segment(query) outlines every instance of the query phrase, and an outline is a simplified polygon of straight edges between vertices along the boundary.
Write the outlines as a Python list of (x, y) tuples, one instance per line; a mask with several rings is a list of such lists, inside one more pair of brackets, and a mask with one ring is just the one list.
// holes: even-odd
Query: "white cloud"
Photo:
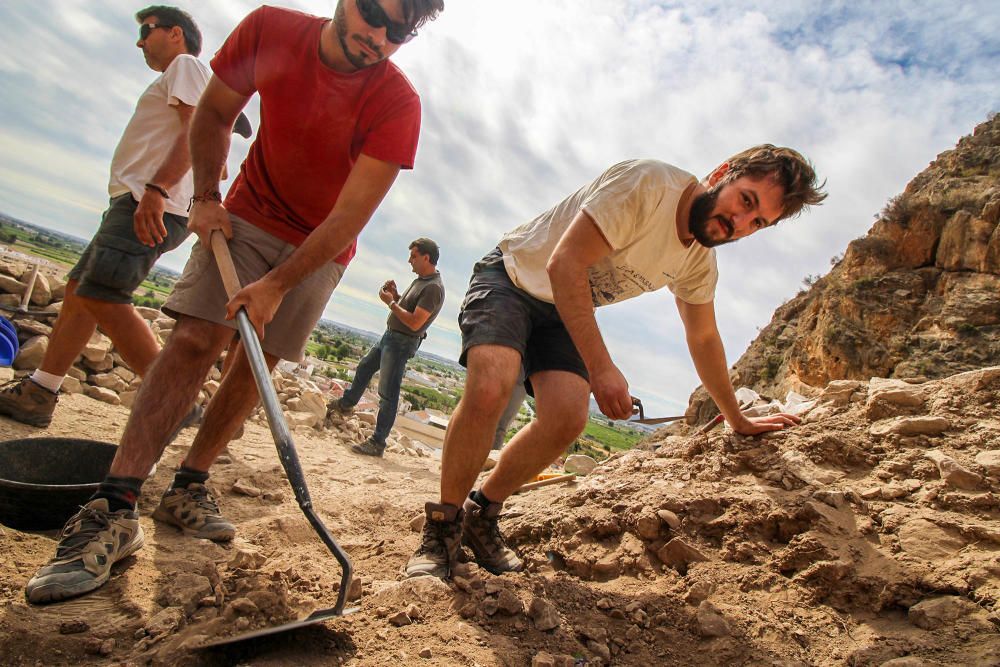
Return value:
[[(442, 244), (441, 270), (447, 281), (448, 300), (426, 346), (457, 357), (456, 316), (472, 265), (507, 231), (559, 201), (615, 161), (630, 157), (659, 157), (700, 176), (734, 152), (763, 140), (794, 146), (811, 158), (828, 182), (830, 198), (824, 207), (720, 252), (722, 278), (716, 312), (732, 363), (779, 304), (798, 290), (804, 275), (828, 272), (830, 258), (870, 227), (873, 215), (939, 152), (1000, 106), (995, 76), (1000, 60), (996, 43), (1000, 14), (994, 3), (978, 0), (956, 6), (924, 0), (873, 3), (761, 1), (691, 3), (613, 0), (470, 2), (449, 0), (446, 11), (395, 57), (422, 95), (424, 120), (416, 170), (402, 175), (361, 240), (361, 248), (327, 314), (337, 320), (378, 331), (384, 316), (374, 292), (385, 278), (407, 279), (406, 246), (415, 236), (428, 235)], [(17, 136), (27, 151), (0, 140), (0, 206), (5, 212), (61, 229), (84, 229), (95, 223), (92, 208), (102, 205), (104, 171), (89, 180), (95, 165), (105, 166), (137, 96), (152, 77), (134, 46), (136, 28), (129, 9), (110, 1), (19, 1), (0, 6), (0, 86), (9, 93), (0, 109), (0, 136)], [(677, 409), (696, 383), (670, 294), (658, 294), (606, 309), (599, 318), (610, 348), (651, 413)], [(205, 34), (205, 61), (253, 3), (233, 0), (191, 6)], [(294, 3), (313, 13), (332, 13), (333, 1)], [(234, 175), (247, 145), (236, 139), (229, 167)], [(183, 250), (165, 261), (179, 269)], [(58, 197), (42, 186), (59, 183)], [(255, 103), (247, 111), (257, 125)]]

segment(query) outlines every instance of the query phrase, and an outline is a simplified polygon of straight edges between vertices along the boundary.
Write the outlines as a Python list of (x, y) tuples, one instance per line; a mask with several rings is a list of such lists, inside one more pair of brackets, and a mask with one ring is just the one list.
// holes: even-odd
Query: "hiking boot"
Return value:
[(471, 549), (478, 565), (495, 575), (499, 575), (505, 572), (517, 572), (523, 570), (523, 563), (514, 551), (507, 546), (498, 526), (498, 516), (502, 508), (502, 503), (490, 503), (485, 509), (472, 499), (472, 493), (463, 506), (464, 516), (462, 536), (462, 543)]
[(351, 446), (351, 450), (357, 453), (370, 456), (379, 457), (383, 457), (386, 447), (385, 443), (379, 443), (370, 437), (360, 444), (355, 444)]
[(346, 418), (354, 413), (354, 406), (349, 407), (342, 405), (342, 398), (328, 403), (326, 416), (324, 423), (327, 428), (333, 427), (334, 417)]
[(420, 546), (404, 567), (405, 577), (432, 576), (444, 579), (449, 576), (453, 565), (458, 561), (458, 554), (461, 547), (462, 521), (462, 510), (452, 505), (427, 502), (425, 506), (426, 520), (423, 529)]
[(60, 601), (87, 593), (98, 588), (108, 580), (112, 565), (132, 554), (143, 546), (144, 539), (137, 512), (128, 510), (109, 512), (108, 499), (98, 498), (87, 503), (64, 525), (54, 558), (36, 572), (26, 585), (25, 595), (28, 601), (36, 604)]
[(217, 503), (208, 488), (203, 484), (191, 483), (186, 488), (168, 488), (152, 516), (156, 520), (171, 524), (182, 530), (184, 534), (217, 542), (231, 541), (235, 535), (235, 526), (222, 516)]
[(0, 387), (0, 415), (6, 416), (25, 424), (38, 427), (46, 427), (50, 425), (52, 417), (58, 398), (58, 394), (50, 391), (31, 380), (29, 375), (19, 380), (13, 380)]

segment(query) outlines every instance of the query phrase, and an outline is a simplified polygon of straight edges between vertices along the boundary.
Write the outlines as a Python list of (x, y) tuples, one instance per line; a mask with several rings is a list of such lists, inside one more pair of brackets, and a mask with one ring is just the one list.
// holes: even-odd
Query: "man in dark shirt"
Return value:
[(375, 373), (379, 371), (379, 409), (373, 435), (362, 443), (353, 445), (352, 451), (371, 456), (383, 456), (388, 435), (395, 420), (402, 380), (408, 360), (414, 356), (429, 327), (440, 311), (444, 298), (444, 287), (436, 267), (439, 256), (439, 248), (435, 242), (426, 238), (418, 238), (411, 243), (409, 261), (413, 271), (418, 276), (401, 297), (393, 280), (385, 282), (379, 293), (380, 299), (389, 306), (390, 312), (385, 333), (378, 343), (359, 362), (353, 382), (342, 398), (329, 404), (328, 412), (350, 413), (359, 401)]

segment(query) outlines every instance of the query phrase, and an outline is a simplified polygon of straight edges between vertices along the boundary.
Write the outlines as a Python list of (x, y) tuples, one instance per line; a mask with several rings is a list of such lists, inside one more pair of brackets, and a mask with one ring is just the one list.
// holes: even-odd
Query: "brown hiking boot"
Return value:
[(405, 566), (404, 573), (405, 577), (433, 576), (443, 579), (449, 576), (453, 565), (457, 562), (458, 553), (461, 547), (462, 519), (462, 510), (452, 505), (427, 502), (425, 506), (426, 520), (423, 529), (421, 544)]
[(193, 483), (184, 488), (172, 488), (167, 490), (152, 516), (156, 520), (171, 524), (182, 530), (187, 535), (219, 542), (231, 541), (235, 535), (235, 526), (222, 516), (218, 505), (208, 488), (204, 484)]
[(351, 446), (351, 450), (357, 453), (369, 456), (378, 457), (383, 457), (386, 447), (386, 443), (379, 443), (371, 437), (359, 444), (355, 444)]
[(335, 424), (347, 417), (351, 416), (354, 412), (354, 407), (347, 407), (342, 404), (341, 399), (337, 399), (328, 403), (326, 416), (324, 423), (327, 428), (331, 428)]
[(470, 495), (463, 505), (464, 516), (462, 536), (462, 543), (471, 549), (478, 565), (495, 575), (499, 575), (505, 572), (516, 572), (523, 569), (523, 563), (514, 551), (507, 546), (498, 526), (498, 516), (502, 508), (502, 503), (491, 503), (483, 509)]
[(25, 424), (38, 427), (46, 427), (50, 425), (52, 417), (58, 398), (58, 394), (50, 391), (31, 380), (29, 375), (19, 380), (13, 380), (0, 387), (0, 415), (6, 416)]
[(55, 556), (28, 581), (25, 592), (27, 600), (32, 603), (54, 602), (78, 596), (98, 588), (108, 580), (112, 565), (135, 552), (143, 546), (144, 536), (135, 511), (125, 510), (109, 512), (107, 499), (101, 498), (88, 502), (66, 524), (61, 533)]

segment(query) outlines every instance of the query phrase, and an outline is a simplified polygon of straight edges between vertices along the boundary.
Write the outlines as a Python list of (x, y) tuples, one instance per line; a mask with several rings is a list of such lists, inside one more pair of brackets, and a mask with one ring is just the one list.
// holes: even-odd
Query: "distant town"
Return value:
[[(461, 396), (466, 372), (456, 361), (421, 351), (409, 365), (404, 381), (399, 411), (410, 419), (398, 419), (395, 427), (424, 441), (433, 440), (440, 446), (447, 423)], [(299, 364), (282, 363), (287, 370), (311, 377), (336, 395), (348, 385), (361, 358), (378, 339), (380, 334), (354, 328), (348, 325), (323, 319), (312, 333), (306, 349), (306, 358)], [(74, 265), (86, 246), (86, 241), (0, 213), (0, 243), (12, 251), (33, 257), (37, 261), (65, 271)], [(600, 461), (617, 451), (628, 450), (653, 428), (611, 421), (599, 413), (592, 400), (591, 417), (584, 432), (566, 453), (585, 453)], [(180, 275), (168, 269), (156, 267), (136, 292), (134, 304), (159, 309)], [(533, 399), (528, 397), (505, 437), (511, 438), (533, 415)], [(378, 401), (377, 394), (370, 390), (358, 409), (375, 409)]]

